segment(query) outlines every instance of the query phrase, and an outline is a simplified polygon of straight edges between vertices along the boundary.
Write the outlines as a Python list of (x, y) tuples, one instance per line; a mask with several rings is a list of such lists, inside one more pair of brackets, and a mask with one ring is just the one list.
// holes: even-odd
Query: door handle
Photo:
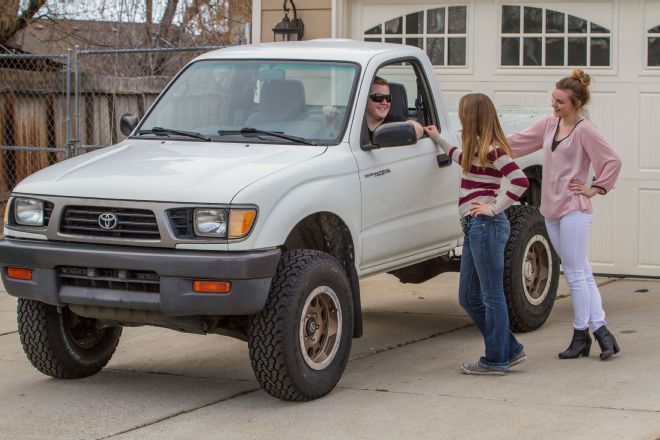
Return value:
[(451, 165), (451, 159), (447, 155), (443, 153), (444, 154), (438, 154), (437, 157), (437, 163), (439, 168), (442, 168)]

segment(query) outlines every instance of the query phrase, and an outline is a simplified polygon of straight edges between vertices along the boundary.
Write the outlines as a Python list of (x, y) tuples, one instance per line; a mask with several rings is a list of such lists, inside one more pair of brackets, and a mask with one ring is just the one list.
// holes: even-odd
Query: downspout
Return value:
[(339, 30), (340, 19), (339, 15), (341, 7), (340, 4), (341, 0), (332, 0), (331, 5), (331, 38), (341, 38), (341, 33)]
[(332, 0), (331, 5), (331, 38), (350, 38), (350, 36), (346, 30), (349, 29), (348, 22), (349, 18), (345, 11), (348, 9), (347, 0)]
[(250, 43), (261, 43), (261, 29), (262, 7), (262, 0), (252, 0), (252, 24), (251, 39)]

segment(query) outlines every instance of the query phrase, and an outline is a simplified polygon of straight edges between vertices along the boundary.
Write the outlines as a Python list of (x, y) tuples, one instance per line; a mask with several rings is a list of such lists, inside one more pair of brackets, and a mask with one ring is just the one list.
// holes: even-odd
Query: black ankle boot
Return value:
[(581, 330), (574, 329), (573, 337), (568, 349), (558, 354), (559, 358), (566, 359), (573, 359), (582, 356), (586, 357), (589, 356), (590, 349), (592, 342), (592, 340), (589, 334), (589, 329)]
[(605, 360), (609, 358), (620, 351), (617, 341), (607, 328), (603, 325), (594, 332), (594, 336), (599, 344), (601, 349), (600, 358), (601, 360)]

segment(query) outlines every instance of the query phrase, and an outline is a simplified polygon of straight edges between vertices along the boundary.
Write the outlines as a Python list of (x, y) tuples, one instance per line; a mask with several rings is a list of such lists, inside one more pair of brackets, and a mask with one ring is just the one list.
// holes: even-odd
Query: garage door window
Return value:
[(516, 66), (532, 67), (555, 66), (596, 66), (611, 67), (611, 33), (608, 28), (580, 17), (554, 10), (535, 7), (512, 5), (503, 5), (501, 20), (501, 54), (500, 63), (501, 67)]
[(418, 47), (426, 51), (433, 65), (440, 66), (452, 66), (465, 67), (467, 63), (467, 6), (461, 5), (428, 9), (397, 17), (367, 29), (363, 36), (364, 41), (393, 43), (410, 45)]
[(647, 67), (660, 67), (660, 26), (657, 26), (648, 30), (647, 39), (647, 43), (648, 47), (647, 52)]

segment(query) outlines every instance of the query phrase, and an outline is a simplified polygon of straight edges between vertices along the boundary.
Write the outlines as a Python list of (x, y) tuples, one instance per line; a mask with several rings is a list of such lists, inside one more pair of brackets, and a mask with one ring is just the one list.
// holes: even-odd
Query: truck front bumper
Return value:
[[(187, 316), (247, 315), (259, 312), (264, 306), (281, 254), (280, 249), (246, 252), (213, 252), (143, 248), (124, 246), (98, 245), (4, 238), (0, 243), (0, 270), (5, 288), (10, 295), (39, 301), (56, 306), (75, 305), (151, 311), (174, 317)], [(225, 294), (193, 292), (193, 280), (222, 280), (231, 282), (231, 291)], [(124, 278), (127, 273), (151, 274), (151, 291), (140, 291), (140, 282), (135, 284), (118, 282), (116, 276), (108, 280), (107, 273), (121, 273)], [(7, 277), (7, 267), (32, 268), (32, 280), (23, 280)], [(62, 267), (82, 274), (75, 283), (65, 279)], [(157, 280), (158, 286), (154, 288), (152, 280)]]

